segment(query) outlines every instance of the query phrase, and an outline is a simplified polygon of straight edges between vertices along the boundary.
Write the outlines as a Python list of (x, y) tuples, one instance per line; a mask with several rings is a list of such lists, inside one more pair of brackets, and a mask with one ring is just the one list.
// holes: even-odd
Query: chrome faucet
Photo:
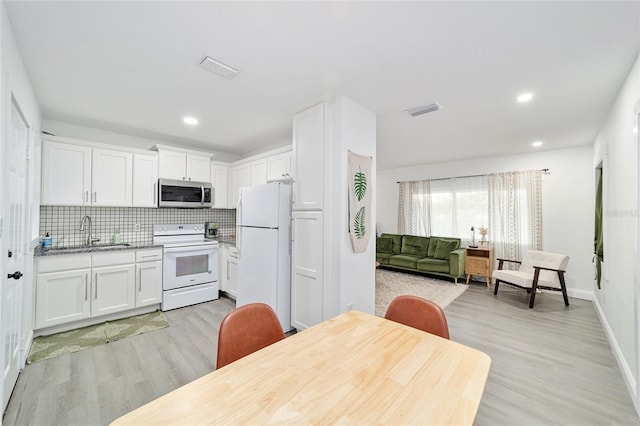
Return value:
[(88, 223), (87, 236), (86, 241), (86, 245), (89, 246), (93, 245), (94, 242), (97, 242), (101, 240), (98, 238), (93, 238), (92, 235), (92, 223), (91, 219), (89, 215), (85, 215), (81, 220), (81, 222), (79, 230), (81, 231), (85, 231), (85, 223), (89, 222)]

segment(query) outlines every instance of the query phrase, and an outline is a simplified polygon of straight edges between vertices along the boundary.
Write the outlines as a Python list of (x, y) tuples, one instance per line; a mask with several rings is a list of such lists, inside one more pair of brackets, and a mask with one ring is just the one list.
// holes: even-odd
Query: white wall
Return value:
[(377, 211), (379, 232), (397, 232), (398, 192), (398, 181), (431, 179), (512, 171), (519, 171), (549, 168), (551, 174), (543, 176), (542, 193), (543, 217), (543, 227), (542, 246), (544, 250), (570, 255), (570, 260), (566, 276), (568, 292), (571, 297), (591, 299), (593, 288), (593, 274), (594, 268), (592, 262), (594, 218), (594, 172), (592, 166), (593, 151), (590, 144), (574, 148), (535, 152), (531, 154), (481, 158), (378, 171)]
[(604, 162), (603, 208), (604, 232), (604, 273), (600, 291), (594, 287), (596, 306), (633, 397), (637, 410), (639, 407), (637, 386), (639, 371), (638, 347), (640, 343), (638, 306), (640, 294), (638, 287), (638, 148), (638, 137), (633, 132), (640, 105), (640, 55), (636, 60), (595, 141), (593, 165)]
[[(156, 144), (166, 144), (189, 149), (194, 149), (200, 151), (207, 151), (202, 148), (191, 147), (179, 141), (163, 140), (162, 141), (99, 129), (65, 122), (50, 120), (44, 120), (42, 126), (44, 130), (57, 136), (61, 136), (89, 141), (132, 147), (142, 149), (149, 149)], [(242, 158), (238, 155), (215, 150), (209, 150), (214, 153), (213, 161), (232, 162)]]
[[(31, 129), (30, 140), (30, 153), (28, 182), (30, 187), (27, 193), (34, 194), (34, 182), (39, 182), (39, 172), (34, 176), (33, 171), (34, 153), (38, 152), (41, 117), (39, 106), (15, 42), (4, 2), (2, 2), (0, 9), (0, 29), (1, 33), (0, 58), (1, 77), (0, 82), (0, 123), (2, 143), (0, 147), (0, 164), (4, 165), (4, 143), (6, 143), (6, 131), (9, 127), (11, 116), (11, 98), (15, 99)], [(25, 260), (23, 303), (21, 342), (23, 347), (28, 350), (32, 337), (33, 299), (33, 268), (32, 253), (29, 249), (30, 254)], [(0, 167), (0, 214), (4, 214), (3, 205), (7, 193), (4, 180), (4, 167)], [(37, 205), (28, 205), (24, 220), (28, 227), (26, 236), (30, 235), (29, 231), (30, 217), (38, 214)], [(0, 263), (0, 276), (5, 277), (4, 265), (6, 257)], [(27, 354), (23, 352), (21, 362), (25, 361)], [(0, 354), (0, 366), (5, 364)], [(2, 297), (2, 286), (0, 286), (0, 301)], [(2, 398), (2, 387), (0, 387), (0, 401)], [(7, 225), (5, 219), (4, 230)]]
[[(375, 262), (376, 178), (375, 160), (376, 156), (376, 118), (375, 114), (344, 96), (338, 96), (332, 103), (332, 143), (330, 188), (324, 192), (330, 197), (328, 206), (325, 210), (327, 228), (324, 233), (331, 236), (331, 241), (325, 241), (325, 246), (331, 250), (326, 254), (332, 258), (331, 278), (324, 280), (330, 287), (330, 298), (328, 318), (347, 311), (351, 308), (373, 314), (375, 309)], [(348, 149), (359, 155), (373, 156), (372, 173), (367, 187), (372, 191), (372, 209), (370, 213), (371, 235), (366, 251), (362, 253), (354, 253), (350, 239), (348, 211), (349, 206), (348, 189), (352, 184), (348, 181)]]

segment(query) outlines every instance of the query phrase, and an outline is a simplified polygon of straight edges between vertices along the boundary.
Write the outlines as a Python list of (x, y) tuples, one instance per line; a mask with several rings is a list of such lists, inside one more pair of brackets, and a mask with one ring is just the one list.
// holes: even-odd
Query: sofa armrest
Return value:
[(450, 252), (449, 261), (449, 274), (454, 277), (459, 277), (464, 274), (465, 266), (465, 249), (461, 248)]

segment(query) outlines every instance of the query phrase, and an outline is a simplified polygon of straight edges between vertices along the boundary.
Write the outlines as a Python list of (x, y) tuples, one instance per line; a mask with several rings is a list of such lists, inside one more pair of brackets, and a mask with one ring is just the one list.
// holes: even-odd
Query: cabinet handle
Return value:
[(182, 180), (186, 180), (186, 177), (183, 176)]
[(98, 275), (96, 272), (95, 277), (95, 298), (97, 301), (98, 297)]
[(97, 199), (97, 192), (93, 192), (93, 203), (96, 203)]
[(89, 191), (85, 191), (84, 194), (84, 199), (85, 203), (88, 203), (89, 201)]
[(139, 288), (139, 292), (143, 291), (142, 290), (142, 276), (141, 278), (142, 271), (142, 267), (140, 267), (138, 271), (138, 276)]
[(89, 300), (88, 299), (88, 274), (85, 274), (84, 278), (85, 282), (85, 301)]

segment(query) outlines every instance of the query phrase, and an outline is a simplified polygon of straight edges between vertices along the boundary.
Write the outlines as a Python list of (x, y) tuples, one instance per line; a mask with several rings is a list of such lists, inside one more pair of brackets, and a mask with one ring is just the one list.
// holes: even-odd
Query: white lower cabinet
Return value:
[(299, 330), (303, 330), (321, 322), (323, 318), (323, 295), (324, 291), (323, 278), (323, 213), (318, 211), (293, 211), (292, 217), (292, 326)]
[(162, 293), (162, 248), (116, 251), (94, 253), (44, 256), (37, 259), (36, 292), (36, 326), (37, 330), (122, 312), (161, 303)]
[(93, 298), (91, 302), (91, 316), (99, 316), (131, 309), (135, 307), (135, 264), (119, 266), (112, 266), (100, 268), (94, 268), (92, 272), (94, 281), (93, 286)]
[(91, 314), (90, 289), (91, 284), (90, 280), (91, 270), (87, 268), (69, 271), (38, 274), (36, 281), (36, 328), (39, 329), (89, 318)]
[(226, 272), (226, 290), (229, 294), (235, 298), (237, 297), (237, 277), (238, 257), (237, 250), (236, 246), (229, 246), (227, 259)]

